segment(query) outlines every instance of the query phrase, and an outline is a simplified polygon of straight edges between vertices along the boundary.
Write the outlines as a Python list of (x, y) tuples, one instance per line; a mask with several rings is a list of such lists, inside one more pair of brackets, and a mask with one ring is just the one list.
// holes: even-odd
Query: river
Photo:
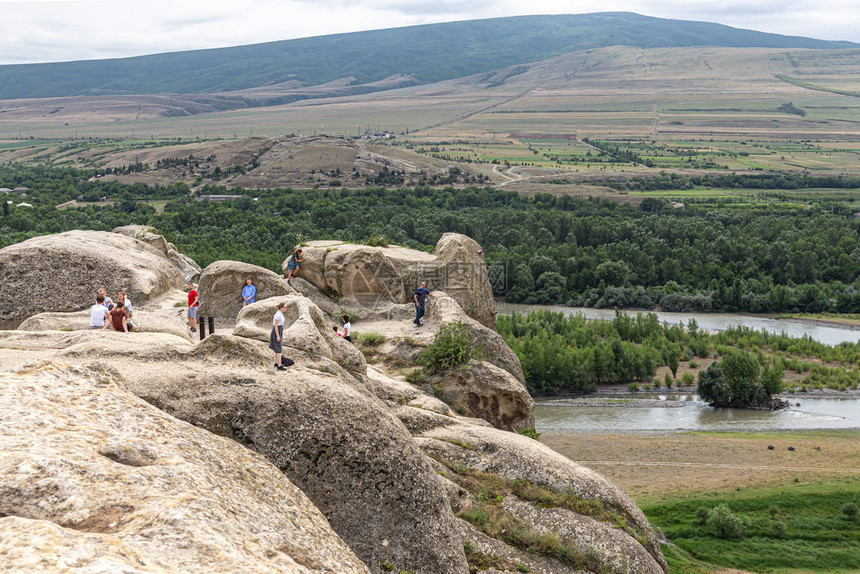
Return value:
[[(734, 430), (738, 431), (860, 428), (860, 398), (843, 399), (817, 396), (790, 399), (793, 407), (780, 411), (764, 411), (744, 409), (718, 409), (710, 407), (693, 395), (651, 395), (636, 393), (635, 398), (668, 399), (667, 404), (678, 405), (673, 407), (657, 406), (573, 406), (568, 399), (539, 399), (535, 411), (537, 431), (613, 431)], [(849, 326), (823, 325), (808, 321), (729, 313), (690, 313), (654, 312), (662, 322), (685, 323), (694, 318), (700, 327), (711, 331), (721, 331), (733, 326), (743, 325), (757, 330), (764, 329), (775, 333), (784, 332), (793, 337), (807, 335), (820, 342), (830, 345), (860, 341), (860, 329)], [(546, 310), (559, 311), (569, 315), (580, 313), (591, 319), (612, 320), (615, 310), (558, 306), (526, 305), (500, 303), (497, 308), (500, 314), (523, 313), (534, 310)]]
[(692, 430), (749, 431), (762, 430), (841, 429), (860, 429), (860, 398), (843, 399), (816, 397), (791, 398), (792, 405), (788, 410), (768, 411), (745, 409), (719, 409), (710, 407), (693, 396), (661, 396), (672, 400), (673, 407), (637, 407), (615, 406), (596, 407), (568, 406), (566, 399), (539, 400), (535, 410), (536, 428), (539, 432), (548, 431), (659, 431)]
[[(682, 322), (686, 325), (690, 319), (695, 319), (700, 328), (712, 331), (722, 331), (734, 326), (743, 325), (756, 330), (764, 329), (774, 333), (784, 332), (790, 336), (799, 338), (806, 334), (818, 341), (832, 346), (844, 342), (860, 342), (860, 328), (840, 325), (824, 325), (810, 321), (795, 319), (778, 319), (766, 316), (729, 313), (712, 313), (641, 311), (645, 313), (652, 312), (656, 314), (660, 321), (677, 324)], [(534, 310), (550, 310), (571, 315), (579, 313), (590, 319), (612, 320), (616, 312), (611, 309), (600, 309), (559, 306), (514, 304), (499, 302), (496, 307), (499, 314), (524, 313)], [(635, 314), (636, 310), (624, 312)]]

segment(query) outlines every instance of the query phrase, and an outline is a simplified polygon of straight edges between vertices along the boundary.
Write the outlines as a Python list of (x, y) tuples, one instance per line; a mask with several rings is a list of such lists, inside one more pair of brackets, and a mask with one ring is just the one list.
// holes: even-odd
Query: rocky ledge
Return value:
[[(465, 573), (470, 571), (564, 573), (593, 572), (661, 574), (667, 568), (655, 535), (643, 514), (616, 484), (514, 430), (533, 427), (533, 402), (525, 391), (520, 361), (493, 329), (489, 314), (468, 313), (455, 294), (436, 289), (421, 329), (409, 323), (413, 309), (406, 298), (418, 279), (413, 266), (455, 260), (474, 270), (484, 266), (479, 247), (464, 236), (444, 236), (434, 255), (402, 249), (311, 243), (304, 268), (317, 259), (323, 264), (287, 285), (277, 274), (238, 262), (217, 262), (201, 272), (200, 296), (220, 325), (231, 325), (197, 343), (184, 331), (183, 292), (174, 289), (183, 273), (158, 246), (154, 229), (140, 237), (91, 231), (49, 236), (0, 250), (0, 259), (25, 272), (37, 252), (68, 253), (59, 259), (76, 267), (77, 274), (41, 270), (44, 291), (74, 295), (66, 308), (53, 308), (50, 296), (32, 305), (15, 302), (14, 330), (0, 331), (0, 411), (9, 424), (0, 433), (0, 561), (11, 571), (148, 572), (356, 572)], [(88, 330), (80, 316), (97, 284), (85, 271), (109, 267), (114, 248), (125, 248), (123, 283), (111, 288), (131, 290), (145, 329), (133, 334)], [(467, 329), (480, 357), (433, 376), (418, 369), (418, 357), (444, 326), (456, 323)], [(286, 301), (285, 354), (296, 362), (287, 372), (274, 371), (266, 341), (275, 304)], [(486, 268), (462, 283), (479, 308), (492, 309)], [(260, 301), (242, 309), (231, 292), (251, 272), (263, 291)], [(334, 335), (332, 319), (343, 312), (354, 314), (355, 346)], [(390, 270), (361, 284), (362, 260)], [(398, 293), (370, 306), (371, 293)]]

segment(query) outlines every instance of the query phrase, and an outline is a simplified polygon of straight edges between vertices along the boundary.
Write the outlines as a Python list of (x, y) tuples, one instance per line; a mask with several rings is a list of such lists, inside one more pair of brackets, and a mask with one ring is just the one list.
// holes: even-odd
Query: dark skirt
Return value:
[[(270, 335), (269, 348), (276, 353), (282, 353), (283, 333), (283, 325), (279, 325), (277, 328), (277, 335), (276, 333), (274, 325)], [(281, 341), (278, 341), (278, 336), (280, 336)]]

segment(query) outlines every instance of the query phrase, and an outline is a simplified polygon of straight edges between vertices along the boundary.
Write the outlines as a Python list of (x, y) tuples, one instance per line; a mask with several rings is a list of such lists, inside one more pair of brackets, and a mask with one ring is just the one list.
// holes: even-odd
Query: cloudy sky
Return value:
[(581, 0), (350, 0), (26, 0), (0, 0), (0, 64), (6, 64), (118, 57), (201, 48), (220, 47), (344, 32), (458, 20), (531, 14), (584, 13), (598, 11), (631, 11), (652, 16), (708, 21), (769, 32), (827, 39), (860, 41), (860, 3), (855, 0), (605, 0), (598, 4)]

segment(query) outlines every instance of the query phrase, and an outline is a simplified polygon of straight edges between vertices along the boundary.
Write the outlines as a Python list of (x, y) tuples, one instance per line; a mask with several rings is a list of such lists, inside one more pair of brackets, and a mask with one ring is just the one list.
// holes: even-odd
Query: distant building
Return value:
[(25, 193), (29, 191), (29, 189), (30, 188), (21, 186), (22, 187), (17, 187), (12, 190), (15, 193)]
[(31, 204), (22, 202), (22, 203), (17, 204), (16, 208), (17, 207), (20, 207), (33, 208), (33, 206)]
[(685, 205), (684, 203), (672, 201), (673, 202), (669, 202), (669, 206), (674, 209), (680, 210), (684, 210), (685, 209)]
[(0, 194), (8, 194), (12, 192), (13, 191), (9, 188), (3, 187), (4, 188), (0, 188)]
[(218, 202), (222, 201), (239, 200), (243, 198), (243, 195), (201, 195), (199, 198), (200, 201), (213, 201)]
[(853, 214), (853, 217), (857, 219), (860, 219), (860, 212), (858, 212)]

